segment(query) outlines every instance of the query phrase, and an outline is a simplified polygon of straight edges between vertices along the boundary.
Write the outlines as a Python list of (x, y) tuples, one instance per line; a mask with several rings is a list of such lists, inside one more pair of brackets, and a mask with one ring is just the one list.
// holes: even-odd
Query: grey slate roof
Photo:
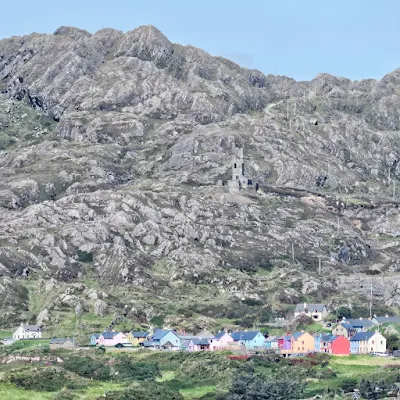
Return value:
[(193, 345), (209, 345), (209, 343), (207, 339), (205, 338), (194, 338), (190, 341), (192, 341)]
[(318, 312), (322, 312), (324, 308), (326, 308), (327, 307), (323, 304), (311, 304), (305, 303), (307, 304), (301, 303), (300, 303), (296, 305), (295, 312), (302, 312), (306, 310), (310, 311), (311, 312), (317, 311)]
[(355, 328), (368, 328), (374, 326), (373, 322), (367, 319), (345, 319), (341, 322), (351, 325)]
[(62, 344), (68, 341), (71, 341), (72, 343), (72, 340), (68, 338), (53, 338), (50, 340), (50, 344)]
[(376, 332), (360, 332), (351, 338), (350, 337), (350, 341), (365, 341), (370, 339), (375, 333)]
[(219, 332), (215, 335), (215, 339), (221, 339), (226, 333), (225, 331), (221, 331)]
[(252, 340), (256, 337), (259, 332), (260, 331), (240, 331), (236, 332), (232, 332), (230, 336), (231, 336), (234, 341), (239, 341), (243, 340), (245, 341)]
[(336, 338), (336, 336), (334, 335), (328, 334), (326, 335), (322, 335), (321, 338), (321, 342), (331, 342), (335, 340)]
[(136, 338), (146, 338), (149, 334), (149, 332), (139, 331), (135, 331), (131, 332), (133, 337)]
[(293, 334), (293, 338), (296, 340), (304, 334), (306, 332), (300, 332), (298, 331)]
[(97, 340), (99, 338), (101, 334), (99, 333), (95, 333), (90, 336), (94, 336)]
[(398, 316), (394, 316), (388, 317), (384, 316), (380, 317), (381, 316), (377, 316), (373, 318), (380, 324), (389, 323), (400, 323), (400, 317)]
[(105, 339), (112, 339), (120, 332), (103, 332), (102, 335), (104, 338)]
[(278, 339), (278, 337), (276, 336), (270, 336), (266, 338), (267, 343), (268, 342), (277, 341)]
[(159, 329), (157, 329), (152, 336), (152, 340), (161, 340), (166, 334), (170, 332), (169, 330)]
[(26, 331), (39, 331), (41, 330), (40, 326), (34, 325), (23, 325), (23, 329)]

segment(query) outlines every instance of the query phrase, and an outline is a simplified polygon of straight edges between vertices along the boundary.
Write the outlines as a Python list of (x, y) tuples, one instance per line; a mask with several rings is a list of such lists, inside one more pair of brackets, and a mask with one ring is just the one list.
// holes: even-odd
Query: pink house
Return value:
[(188, 345), (188, 351), (209, 351), (210, 349), (210, 344), (208, 339), (195, 337), (191, 339)]
[(103, 332), (100, 336), (98, 340), (98, 345), (101, 346), (115, 346), (120, 344), (122, 345), (129, 342), (127, 337), (128, 336), (121, 332)]
[(222, 350), (227, 348), (234, 343), (233, 339), (232, 338), (227, 332), (222, 331), (218, 333), (217, 333), (214, 338), (210, 339), (209, 338), (210, 348), (211, 351)]

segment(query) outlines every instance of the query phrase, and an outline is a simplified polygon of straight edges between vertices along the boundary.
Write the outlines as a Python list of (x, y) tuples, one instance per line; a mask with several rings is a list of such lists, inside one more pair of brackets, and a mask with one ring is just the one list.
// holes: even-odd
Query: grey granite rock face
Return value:
[[(10, 302), (0, 308), (17, 321), (37, 318), (50, 327), (78, 307), (81, 314), (119, 314), (142, 323), (175, 307), (168, 322), (191, 326), (200, 315), (215, 318), (229, 316), (231, 302), (247, 298), (258, 299), (278, 313), (304, 296), (333, 304), (364, 304), (369, 294), (358, 286), (376, 276), (376, 302), (381, 306), (398, 307), (398, 217), (400, 160), (400, 77), (398, 69), (378, 81), (368, 80), (356, 82), (322, 73), (308, 83), (245, 69), (228, 60), (212, 56), (199, 49), (172, 43), (153, 26), (144, 26), (127, 33), (106, 28), (93, 34), (76, 28), (61, 27), (52, 35), (37, 34), (0, 40), (0, 277), (0, 289)], [(228, 183), (239, 153), (243, 150), (245, 175), (252, 183), (243, 191), (234, 190)], [(221, 305), (219, 310), (204, 306), (211, 300)], [(181, 317), (189, 306), (193, 317)], [(39, 288), (46, 282), (45, 296)]]

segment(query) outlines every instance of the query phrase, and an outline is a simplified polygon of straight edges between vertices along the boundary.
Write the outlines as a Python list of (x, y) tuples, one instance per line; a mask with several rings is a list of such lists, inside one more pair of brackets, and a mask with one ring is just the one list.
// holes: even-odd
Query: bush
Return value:
[(77, 251), (78, 261), (85, 263), (92, 262), (93, 262), (93, 253), (91, 253), (84, 251), (79, 250)]
[(358, 384), (357, 380), (352, 378), (346, 378), (348, 379), (344, 379), (341, 384), (341, 387), (344, 392), (352, 392), (356, 387), (357, 389)]
[(173, 389), (170, 388), (166, 385), (158, 383), (147, 384), (143, 383), (142, 385), (131, 388), (126, 390), (122, 392), (112, 392), (98, 398), (98, 400), (154, 400), (184, 400), (181, 394)]
[(52, 392), (57, 391), (64, 387), (69, 380), (67, 378), (65, 373), (54, 368), (41, 369), (41, 370), (9, 374), (8, 380), (15, 385), (26, 390), (39, 391), (45, 391)]
[(159, 328), (162, 328), (164, 324), (164, 317), (162, 316), (155, 316), (150, 320), (150, 324), (154, 325)]
[(91, 378), (102, 381), (107, 381), (111, 379), (111, 374), (110, 367), (103, 362), (93, 359), (89, 357), (70, 357), (69, 359), (65, 359), (64, 362), (63, 367), (69, 371), (76, 373), (76, 374), (85, 378)]
[(126, 356), (121, 356), (115, 365), (115, 369), (118, 373), (117, 380), (137, 380), (141, 381), (146, 380), (154, 380), (157, 376), (161, 376), (160, 370), (156, 364), (145, 363), (141, 362), (134, 362)]
[(226, 400), (293, 400), (302, 398), (305, 385), (292, 379), (265, 379), (256, 375), (250, 374), (246, 376), (240, 376), (236, 379), (233, 380), (233, 384), (226, 397)]

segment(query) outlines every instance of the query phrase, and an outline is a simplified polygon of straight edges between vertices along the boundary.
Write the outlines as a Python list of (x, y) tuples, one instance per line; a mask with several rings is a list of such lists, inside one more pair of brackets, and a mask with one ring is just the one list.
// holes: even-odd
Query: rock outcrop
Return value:
[[(365, 288), (372, 279), (377, 312), (400, 305), (398, 270), (398, 219), (400, 160), (400, 69), (379, 80), (352, 81), (322, 73), (308, 83), (245, 69), (224, 58), (212, 56), (197, 48), (172, 44), (157, 28), (145, 25), (125, 34), (108, 28), (92, 34), (77, 28), (61, 27), (52, 35), (37, 34), (0, 40), (0, 266), (1, 326), (36, 319), (50, 328), (74, 314), (82, 325), (86, 314), (114, 315), (134, 323), (148, 323), (151, 318), (168, 318), (169, 322), (193, 327), (201, 316), (208, 325), (220, 317), (238, 321), (245, 316), (260, 320), (284, 313), (305, 296), (336, 306), (345, 301), (363, 308), (369, 295)], [(232, 178), (233, 164), (243, 149), (248, 189), (238, 191), (223, 185)], [(232, 310), (231, 303), (250, 298), (257, 302)]]

